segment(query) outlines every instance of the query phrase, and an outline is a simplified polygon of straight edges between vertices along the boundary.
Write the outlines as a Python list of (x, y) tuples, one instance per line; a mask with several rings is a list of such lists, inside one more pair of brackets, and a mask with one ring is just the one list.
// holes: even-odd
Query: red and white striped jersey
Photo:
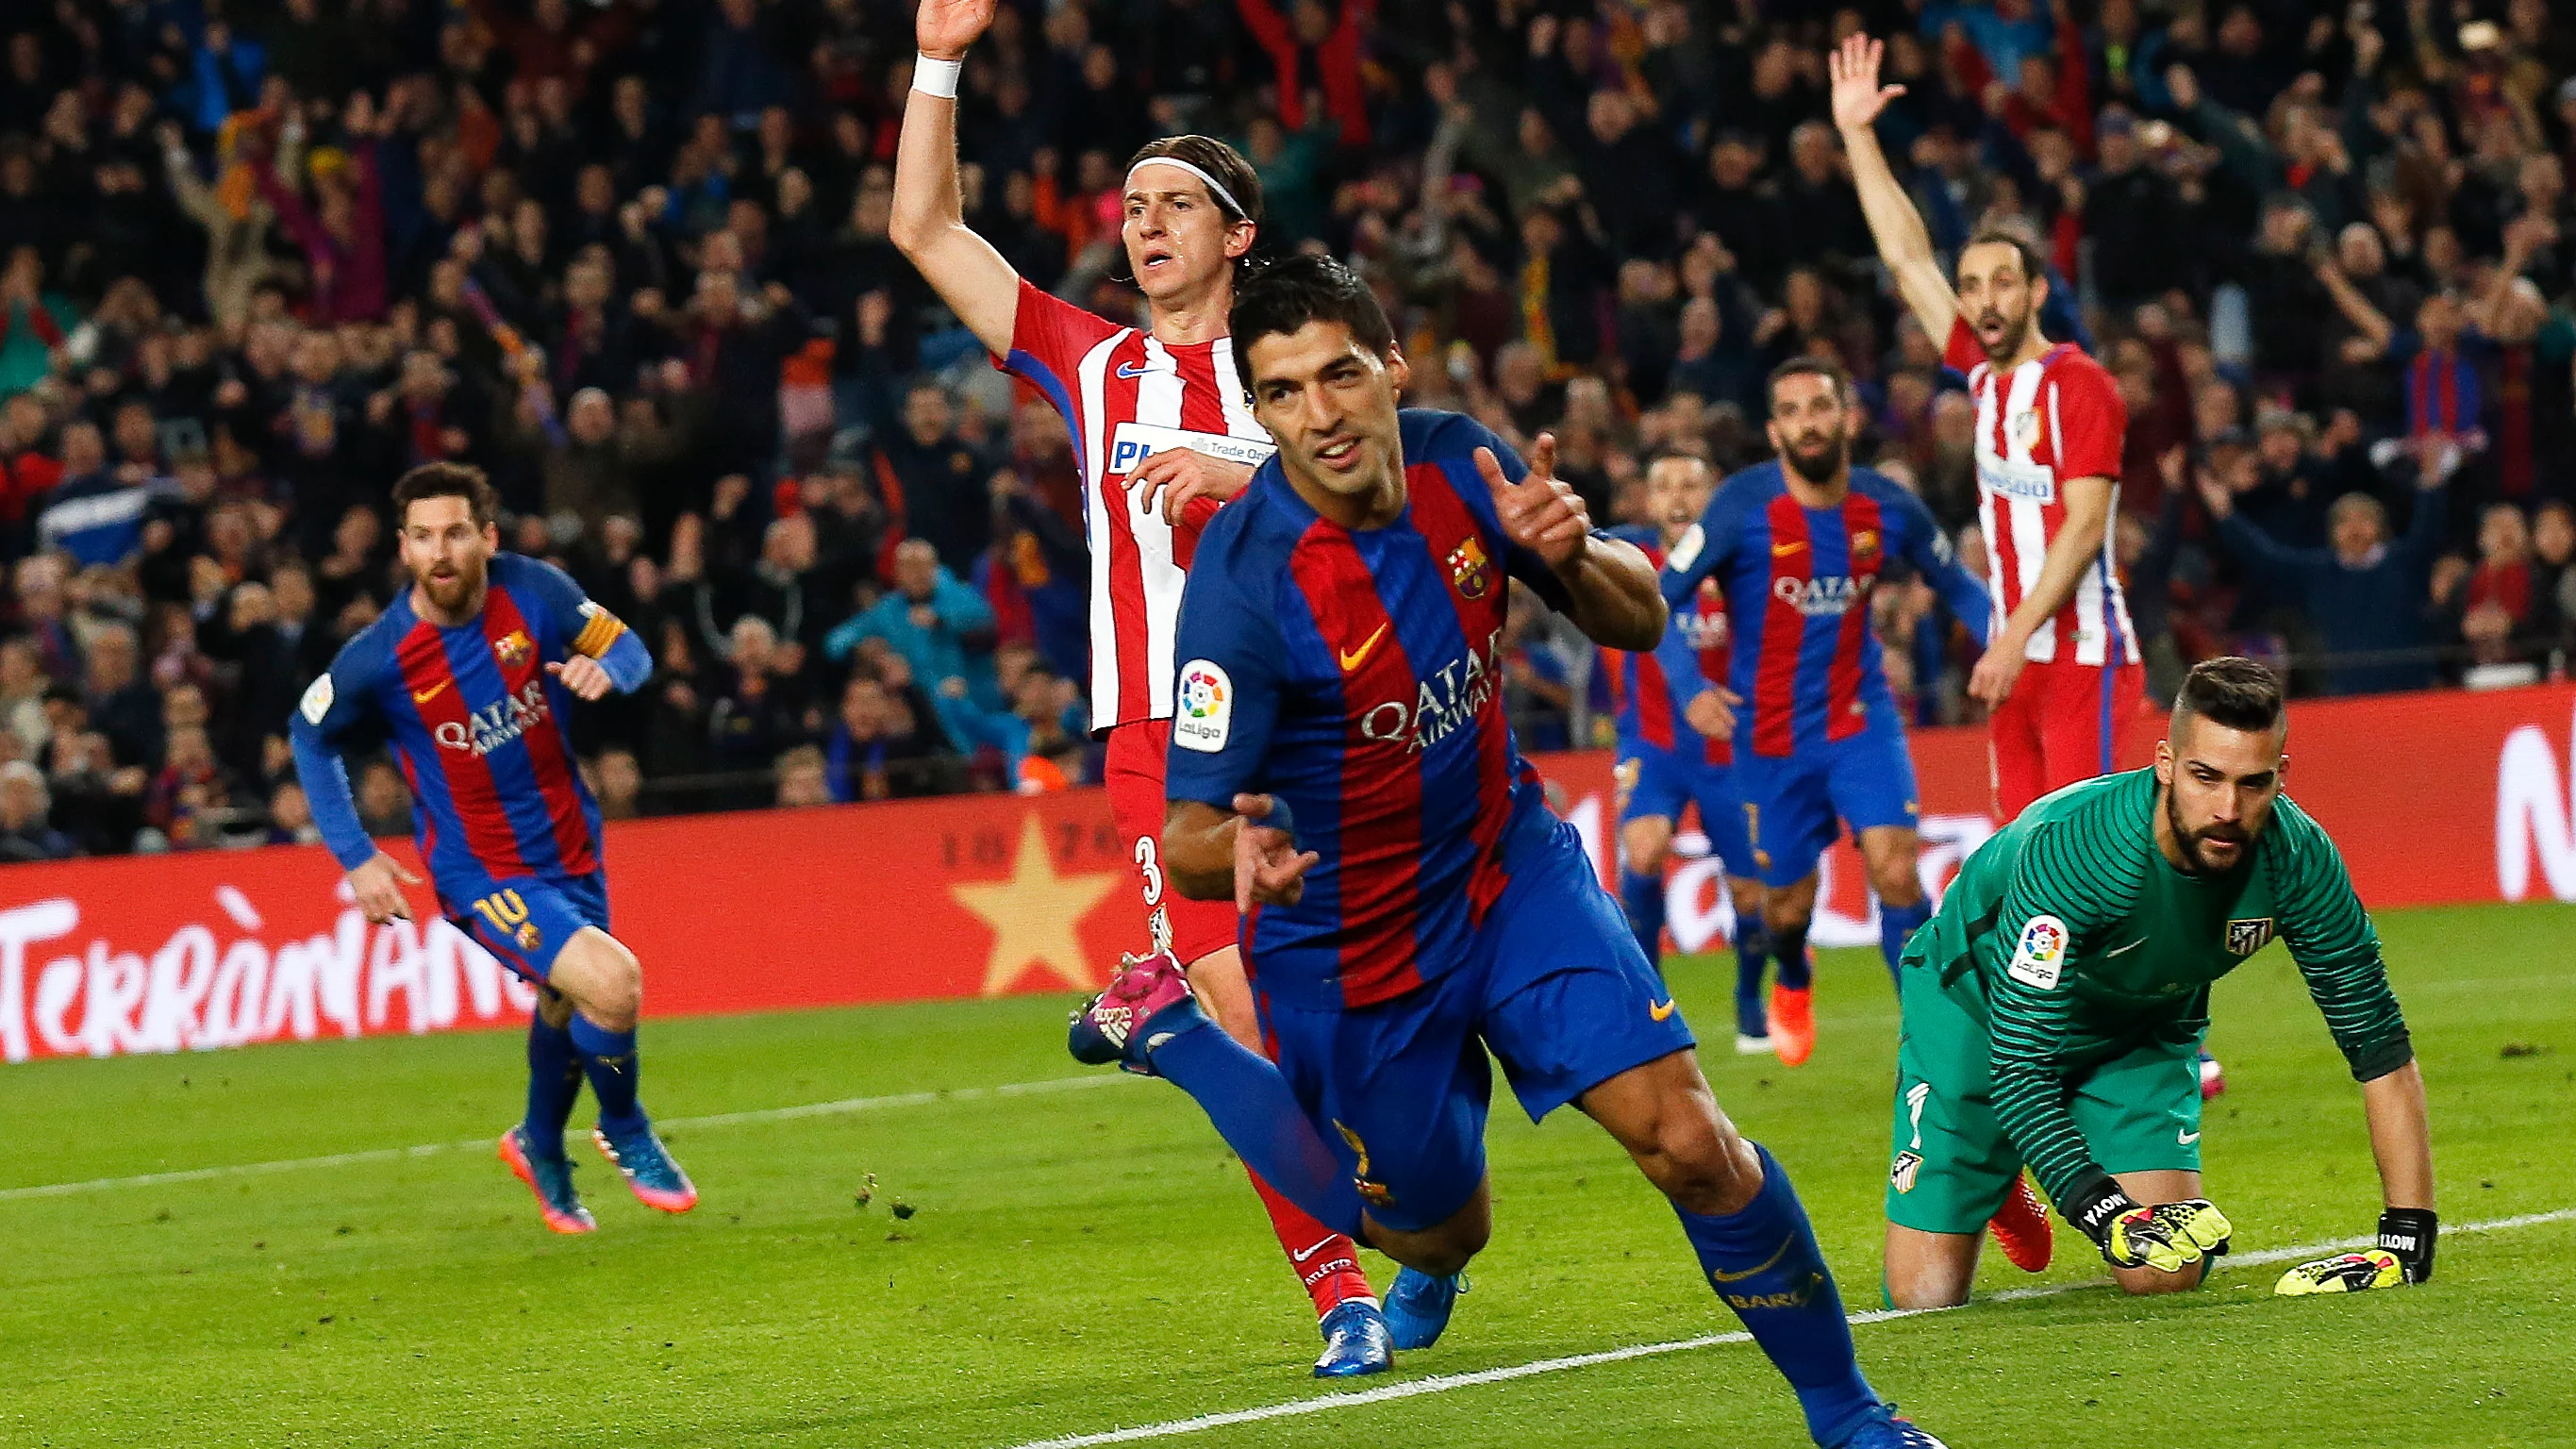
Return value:
[(1173, 715), (1174, 628), (1187, 568), (1200, 532), (1219, 506), (1211, 499), (1196, 500), (1175, 529), (1139, 491), (1132, 497), (1125, 480), (1145, 456), (1181, 446), (1229, 461), (1257, 465), (1275, 450), (1269, 435), (1253, 418), (1233, 366), (1230, 339), (1171, 346), (1132, 326), (1119, 326), (1022, 281), (1010, 354), (1000, 365), (1043, 390), (1068, 423), (1084, 482), (1086, 529), (1090, 550), (1091, 709), (1094, 730)]
[[(1976, 466), (1980, 525), (1987, 547), (1989, 588), (2001, 619), (2008, 617), (2040, 579), (2046, 551), (2065, 521), (2062, 481), (2096, 476), (2112, 479), (2114, 515), (2127, 416), (2115, 382), (2106, 370), (2073, 344), (2061, 344), (2005, 373), (1997, 374), (1965, 319), (1957, 319), (1946, 347), (1946, 364), (1966, 373), (1977, 408)], [(2135, 662), (2140, 655), (2116, 569), (2114, 530), (2106, 527), (2099, 555), (2080, 577), (2070, 600), (2029, 639), (2026, 659), (2096, 665)]]

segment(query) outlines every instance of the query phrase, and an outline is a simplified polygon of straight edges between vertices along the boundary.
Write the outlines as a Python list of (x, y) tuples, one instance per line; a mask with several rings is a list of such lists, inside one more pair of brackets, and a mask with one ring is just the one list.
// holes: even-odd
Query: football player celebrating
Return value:
[[(1038, 387), (1066, 418), (1082, 474), (1091, 557), (1092, 727), (1107, 734), (1105, 773), (1114, 819), (1137, 870), (1151, 959), (1168, 956), (1237, 1041), (1260, 1046), (1231, 905), (1172, 896), (1161, 859), (1166, 747), (1171, 732), (1175, 617), (1197, 537), (1222, 500), (1238, 494), (1273, 446), (1244, 403), (1226, 330), (1236, 271), (1253, 245), (1261, 210), (1260, 180), (1234, 148), (1201, 135), (1152, 141), (1130, 160), (1120, 239), (1152, 325), (1126, 327), (1073, 306), (1033, 286), (962, 219), (956, 148), (957, 88), (964, 55), (991, 23), (996, 0), (924, 0), (916, 14), (918, 56), (898, 147), (891, 238), (1001, 365)], [(1311, 1297), (1326, 1344), (1316, 1375), (1344, 1376), (1383, 1371), (1391, 1362), (1384, 1320), (1350, 1241), (1306, 1216), (1257, 1177), (1253, 1180), (1283, 1250)], [(1115, 1060), (1095, 1000), (1073, 1022), (1074, 1051), (1087, 1061)]]

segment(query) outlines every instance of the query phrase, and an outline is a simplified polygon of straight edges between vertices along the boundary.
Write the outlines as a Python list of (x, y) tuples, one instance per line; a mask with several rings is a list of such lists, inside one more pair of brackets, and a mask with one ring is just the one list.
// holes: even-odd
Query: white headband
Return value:
[(1139, 160), (1127, 175), (1127, 186), (1132, 189), (1135, 183), (1136, 174), (1146, 166), (1161, 165), (1177, 168), (1201, 180), (1208, 188), (1213, 197), (1219, 200), (1237, 217), (1250, 220), (1248, 212), (1225, 187), (1206, 171), (1185, 160), (1166, 155), (1156, 155)]

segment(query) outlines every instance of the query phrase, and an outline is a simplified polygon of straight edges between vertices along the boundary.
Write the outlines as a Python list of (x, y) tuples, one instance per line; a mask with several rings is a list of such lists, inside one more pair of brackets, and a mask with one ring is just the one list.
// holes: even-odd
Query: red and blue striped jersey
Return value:
[(1899, 559), (1929, 581), (1983, 640), (1991, 624), (1992, 602), (1983, 584), (1963, 571), (1927, 509), (1914, 495), (1875, 471), (1853, 467), (1845, 496), (1836, 508), (1807, 509), (1789, 492), (1778, 460), (1744, 470), (1725, 481), (1696, 527), (1675, 545), (1660, 577), (1667, 602), (1691, 599), (1706, 580), (1720, 583), (1735, 633), (1730, 686), (1746, 703), (1737, 712), (1737, 751), (1780, 758), (1857, 734), (1876, 723), (1901, 728), (1870, 622), (1870, 596)]
[(599, 811), (576, 766), (569, 724), (571, 693), (546, 667), (579, 654), (602, 659), (621, 689), (633, 689), (650, 670), (649, 655), (619, 620), (585, 598), (570, 576), (540, 561), (503, 552), (490, 559), (487, 594), (478, 618), (448, 628), (419, 617), (405, 588), (376, 622), (351, 640), (308, 691), (291, 723), (301, 773), (327, 842), (347, 869), (374, 853), (350, 806), (341, 752), (389, 743), (412, 790), (416, 838), (443, 899), (449, 883), (524, 876), (577, 878), (601, 869)]
[[(1731, 740), (1701, 736), (1686, 720), (1687, 706), (1702, 692), (1728, 684), (1730, 641), (1724, 593), (1714, 580), (1704, 580), (1688, 602), (1673, 606), (1666, 636), (1657, 649), (1646, 654), (1603, 647), (1598, 653), (1609, 684), (1618, 752), (1624, 760), (1645, 746), (1668, 752), (1680, 749), (1711, 765), (1728, 765), (1732, 759)], [(1637, 545), (1660, 570), (1665, 561), (1659, 530), (1626, 524), (1608, 531), (1611, 536)]]
[(1473, 452), (1491, 447), (1509, 478), (1524, 477), (1525, 465), (1488, 429), (1461, 414), (1408, 409), (1399, 415), (1408, 505), (1391, 524), (1354, 531), (1324, 520), (1292, 489), (1274, 458), (1211, 523), (1200, 542), (1181, 605), (1167, 797), (1229, 808), (1236, 792), (1270, 793), (1290, 809), (1297, 846), (1319, 853), (1296, 905), (1263, 905), (1243, 928), (1247, 967), (1265, 992), (1313, 1009), (1366, 1005), (1395, 998), (1459, 965), (1507, 881), (1512, 827), (1546, 811), (1536, 775), (1521, 758), (1504, 715), (1502, 639), (1511, 576), (1559, 608), (1567, 601), (1561, 582), (1531, 553), (1507, 541)]

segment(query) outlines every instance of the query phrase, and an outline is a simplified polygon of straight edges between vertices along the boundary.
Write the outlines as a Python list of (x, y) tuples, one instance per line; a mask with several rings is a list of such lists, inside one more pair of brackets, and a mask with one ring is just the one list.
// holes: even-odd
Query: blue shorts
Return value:
[(1501, 1062), (1518, 1100), (1533, 1121), (1620, 1073), (1694, 1046), (1694, 1037), (1643, 954), (1617, 903), (1601, 888), (1574, 828), (1541, 813), (1509, 853), (1511, 880), (1468, 946), (1468, 959), (1403, 997), (1361, 1008), (1311, 1010), (1289, 1006), (1256, 991), (1265, 1037), (1302, 1107), (1358, 1185), (1371, 1217), (1396, 1231), (1422, 1231), (1445, 1221), (1470, 1201), (1485, 1176), (1484, 1132), (1491, 1087), (1488, 1051)]
[(1855, 833), (1883, 826), (1919, 827), (1919, 800), (1913, 766), (1902, 732), (1892, 727), (1876, 728), (1784, 758), (1742, 754), (1733, 772), (1744, 802), (1754, 862), (1764, 885), (1775, 888), (1793, 885), (1813, 872), (1822, 853), (1838, 836), (1838, 819)]
[(578, 877), (518, 876), (499, 881), (479, 874), (464, 880), (440, 880), (439, 889), (442, 911), (453, 924), (510, 969), (532, 982), (545, 983), (562, 948), (583, 927), (611, 928), (604, 870)]
[(1620, 793), (1619, 824), (1642, 818), (1661, 818), (1678, 824), (1685, 804), (1696, 806), (1699, 825), (1729, 877), (1754, 879), (1755, 865), (1744, 814), (1730, 766), (1711, 764), (1686, 752), (1631, 743), (1623, 744), (1615, 771)]

